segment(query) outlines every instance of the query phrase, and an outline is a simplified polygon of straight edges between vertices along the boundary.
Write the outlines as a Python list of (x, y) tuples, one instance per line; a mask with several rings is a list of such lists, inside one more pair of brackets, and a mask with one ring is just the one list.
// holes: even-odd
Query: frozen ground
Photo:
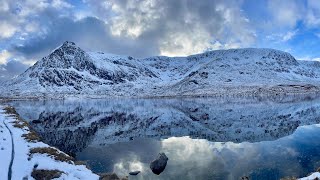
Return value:
[[(30, 151), (35, 148), (48, 148), (48, 145), (38, 141), (30, 141), (30, 139), (21, 136), (31, 133), (28, 127), (24, 125), (22, 121), (17, 121), (15, 116), (6, 114), (2, 106), (0, 106), (0, 156), (1, 162), (0, 175), (0, 179), (7, 179), (11, 180), (22, 179), (34, 179), (31, 174), (37, 170), (48, 170), (45, 172), (56, 172), (56, 174), (60, 174), (57, 179), (91, 179), (89, 180), (99, 179), (98, 175), (92, 173), (91, 170), (87, 169), (85, 165), (75, 165), (73, 161), (66, 162), (55, 160), (54, 156), (46, 154), (35, 153), (31, 154)], [(69, 156), (58, 150), (56, 151), (64, 156), (68, 157)]]

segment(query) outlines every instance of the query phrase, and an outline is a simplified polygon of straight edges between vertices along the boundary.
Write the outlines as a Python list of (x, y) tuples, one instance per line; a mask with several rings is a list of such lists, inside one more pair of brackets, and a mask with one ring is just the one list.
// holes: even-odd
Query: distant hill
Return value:
[(40, 60), (22, 74), (6, 83), (0, 89), (1, 97), (18, 98), (60, 98), (72, 96), (79, 97), (149, 97), (172, 96), (253, 96), (296, 93), (313, 93), (320, 91), (320, 62), (298, 61), (288, 53), (271, 49), (259, 49), (249, 48), (211, 51), (186, 57), (170, 57), (158, 56), (140, 59), (129, 56), (123, 56), (97, 52), (85, 52), (74, 43), (68, 41)]

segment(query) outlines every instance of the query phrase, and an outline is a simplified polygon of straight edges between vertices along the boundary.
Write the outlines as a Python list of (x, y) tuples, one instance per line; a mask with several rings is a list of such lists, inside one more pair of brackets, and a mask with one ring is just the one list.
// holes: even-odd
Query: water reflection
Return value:
[[(138, 170), (143, 171), (138, 176), (129, 178), (136, 179), (236, 179), (243, 176), (248, 176), (252, 179), (278, 179), (285, 176), (304, 176), (319, 167), (320, 155), (319, 151), (320, 129), (316, 125), (300, 127), (299, 126), (320, 123), (320, 101), (316, 98), (260, 100), (254, 99), (227, 99), (125, 99), (48, 101), (17, 101), (11, 103), (22, 117), (30, 121), (32, 126), (41, 136), (45, 142), (69, 153), (73, 154), (80, 160), (88, 160), (88, 164), (96, 172), (108, 172), (113, 171), (122, 175), (128, 175), (128, 172)], [(159, 152), (165, 152), (169, 158), (168, 165), (165, 171), (159, 176), (154, 176), (149, 168), (149, 162), (153, 160)]]
[[(316, 169), (320, 166), (319, 145), (320, 133), (319, 135), (320, 127), (316, 125), (301, 127), (292, 135), (273, 141), (258, 142), (254, 143), (245, 142), (241, 143), (225, 142), (212, 142), (201, 139), (193, 139), (189, 137), (173, 137), (159, 141), (150, 139), (138, 140), (134, 140), (131, 142), (124, 142), (106, 146), (90, 146), (82, 152), (78, 154), (78, 158), (85, 160), (89, 159), (89, 165), (98, 171), (107, 169), (121, 175), (125, 176), (131, 171), (139, 170), (143, 172), (136, 177), (131, 177), (131, 179), (212, 179), (239, 179), (239, 177), (247, 176), (251, 179), (279, 179), (283, 177), (290, 176), (301, 177)], [(154, 175), (149, 168), (150, 161), (156, 156), (158, 152), (165, 152), (169, 159), (168, 164), (165, 171), (159, 176)]]

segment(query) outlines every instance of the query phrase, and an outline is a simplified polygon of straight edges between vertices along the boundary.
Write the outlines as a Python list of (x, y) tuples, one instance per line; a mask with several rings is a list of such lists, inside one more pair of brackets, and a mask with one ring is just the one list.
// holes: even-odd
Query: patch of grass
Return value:
[(25, 122), (23, 123), (27, 126), (25, 127), (29, 127), (27, 122), (23, 120), (22, 119), (18, 113), (16, 111), (14, 107), (10, 106), (6, 106), (5, 108), (4, 106), (5, 114), (6, 114), (12, 117), (13, 117), (20, 123), (19, 121)]
[(74, 158), (62, 152), (60, 152), (56, 149), (51, 147), (38, 147), (30, 149), (30, 154), (28, 155), (37, 154), (35, 153), (42, 154), (47, 154), (52, 157), (56, 160), (58, 161), (65, 162), (72, 164), (74, 160)]
[(19, 121), (14, 121), (13, 123), (14, 125), (13, 126), (17, 128), (24, 129), (25, 128), (29, 128), (29, 124), (25, 121), (19, 119)]
[(87, 164), (86, 161), (75, 161), (75, 163), (74, 161), (75, 165), (86, 165)]
[(23, 134), (22, 137), (23, 137), (29, 142), (34, 142), (35, 143), (40, 141), (41, 139), (37, 134), (37, 133), (33, 131), (29, 131), (29, 133)]
[(43, 170), (33, 169), (32, 173), (31, 174), (32, 177), (36, 180), (49, 180), (53, 179), (58, 178), (62, 175), (63, 172), (58, 170)]
[(91, 169), (87, 163), (87, 161), (74, 161), (74, 164), (77, 165), (84, 165), (87, 169)]
[(15, 118), (15, 121), (13, 123), (14, 125), (13, 126), (17, 128), (21, 128), (22, 129), (26, 127), (27, 128), (29, 128), (29, 126), (27, 122), (23, 120), (20, 116), (16, 111), (14, 107), (10, 106), (6, 106), (5, 108), (4, 106), (5, 114), (6, 114), (10, 116), (11, 117)]
[(21, 135), (29, 142), (38, 142), (42, 139), (35, 133), (37, 132), (32, 131), (30, 126), (29, 126), (28, 122), (24, 121), (16, 111), (14, 107), (10, 106), (7, 106), (3, 109), (5, 110), (5, 114), (7, 114), (15, 118), (17, 120), (13, 121), (13, 126), (16, 128), (24, 129), (28, 129), (29, 131), (28, 133)]
[(17, 115), (18, 114), (15, 109), (14, 107), (10, 106), (6, 106), (5, 108), (4, 106), (5, 113), (8, 114)]

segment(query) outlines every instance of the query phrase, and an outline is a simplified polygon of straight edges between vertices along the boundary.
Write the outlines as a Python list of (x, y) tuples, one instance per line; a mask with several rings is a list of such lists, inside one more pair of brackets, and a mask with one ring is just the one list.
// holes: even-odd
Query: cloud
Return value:
[(308, 0), (307, 3), (307, 10), (308, 8), (306, 15), (306, 24), (311, 27), (316, 27), (320, 25), (320, 4), (318, 0)]
[[(202, 52), (208, 49), (217, 49), (217, 44), (212, 44), (213, 41), (219, 41), (220, 45), (219, 48), (241, 47), (248, 46), (254, 42), (256, 37), (254, 31), (250, 29), (248, 19), (244, 17), (237, 2), (232, 0), (228, 1), (203, 1), (199, 2), (189, 1), (170, 1), (150, 0), (148, 1), (110, 1), (106, 2), (86, 1), (95, 11), (96, 17), (75, 18), (67, 16), (59, 17), (50, 17), (53, 23), (45, 25), (45, 31), (36, 36), (27, 39), (21, 44), (13, 48), (15, 52), (28, 58), (36, 57), (40, 58), (48, 53), (55, 47), (67, 40), (74, 41), (85, 50), (104, 51), (111, 53), (132, 55), (136, 57), (144, 57), (156, 55), (183, 56)], [(43, 19), (47, 19), (44, 15)]]
[(214, 40), (219, 41), (225, 46), (232, 44), (239, 46), (250, 46), (255, 40), (255, 33), (250, 27), (247, 19), (242, 13), (240, 7), (240, 3), (232, 0), (224, 1), (219, 0), (215, 1), (208, 0), (204, 1), (179, 0), (175, 1), (149, 0), (145, 1), (107, 1), (109, 3), (93, 1), (85, 1), (95, 10), (98, 17), (109, 23), (112, 36), (123, 37), (129, 38), (137, 41), (146, 34), (150, 40), (155, 43), (158, 48), (158, 52), (162, 55), (176, 56), (177, 55), (187, 55), (202, 52), (208, 48), (212, 48), (211, 41)]
[(2, 23), (1, 21), (0, 28), (0, 39), (8, 38), (12, 37), (17, 30), (15, 26), (11, 24), (10, 24), (7, 22), (3, 21)]
[(148, 168), (141, 162), (139, 157), (138, 157), (134, 154), (128, 157), (117, 160), (120, 162), (115, 163), (113, 169), (114, 172), (117, 172), (118, 175), (125, 176), (129, 173), (135, 171), (146, 171)]
[[(21, 62), (38, 60), (47, 55), (55, 48), (67, 40), (73, 41), (84, 50), (93, 51), (102, 51), (116, 54), (131, 55), (137, 57), (144, 57), (157, 55), (182, 56), (198, 53), (209, 50), (250, 47), (267, 47), (279, 49), (291, 49), (294, 53), (297, 48), (290, 44), (293, 38), (298, 39), (306, 31), (314, 29), (319, 30), (320, 20), (320, 6), (317, 0), (300, 1), (296, 0), (269, 0), (262, 3), (250, 0), (204, 0), (200, 1), (186, 0), (147, 0), (143, 1), (115, 0), (104, 1), (96, 0), (71, 1), (59, 0), (26, 0), (22, 1), (12, 0), (2, 0), (0, 7), (0, 52), (5, 50), (14, 58)], [(252, 7), (248, 13), (248, 3)]]
[(6, 50), (2, 50), (0, 53), (0, 64), (5, 64), (11, 56), (11, 54)]
[(285, 42), (290, 40), (295, 36), (296, 36), (298, 32), (298, 28), (297, 30), (287, 32), (283, 37), (282, 40), (283, 41)]
[(25, 40), (23, 44), (12, 47), (12, 50), (17, 54), (22, 55), (28, 58), (37, 57), (39, 58), (46, 55), (56, 47), (60, 45), (67, 40), (73, 41), (82, 48), (89, 51), (103, 51), (120, 54), (128, 54), (135, 55), (139, 57), (146, 56), (159, 53), (155, 43), (152, 38), (151, 38), (146, 34), (134, 40), (130, 38), (122, 37), (116, 37), (112, 36), (107, 24), (99, 19), (92, 17), (83, 18), (79, 20), (74, 20), (67, 17), (59, 17), (55, 19), (53, 24), (47, 26), (45, 34)]
[(294, 29), (296, 30), (292, 30), (282, 33), (278, 33), (269, 35), (265, 38), (275, 43), (283, 43), (287, 42), (292, 39), (296, 36), (297, 36), (297, 35), (299, 31), (299, 29)]
[(281, 27), (295, 27), (296, 24), (302, 17), (304, 9), (303, 8), (303, 3), (302, 1), (292, 0), (280, 0), (282, 1), (274, 0), (269, 0), (268, 3), (268, 9), (271, 14), (273, 23), (280, 26)]
[(24, 72), (29, 66), (24, 64), (19, 61), (13, 60), (11, 60), (4, 64), (0, 64), (0, 82), (3, 81), (7, 80), (11, 78)]
[(314, 57), (306, 56), (302, 56), (304, 57), (300, 57), (296, 58), (296, 59), (304, 61), (320, 61), (320, 57)]
[(312, 28), (314, 28), (320, 25), (320, 4), (318, 0), (308, 0), (304, 1), (292, 0), (280, 0), (282, 1), (274, 0), (269, 0), (268, 3), (268, 9), (273, 19), (272, 20), (272, 24), (275, 24), (281, 27), (289, 27), (293, 28), (300, 22), (304, 23), (307, 27)]
[(52, 2), (52, 6), (57, 9), (71, 8), (74, 7), (70, 4), (62, 0), (53, 0)]

